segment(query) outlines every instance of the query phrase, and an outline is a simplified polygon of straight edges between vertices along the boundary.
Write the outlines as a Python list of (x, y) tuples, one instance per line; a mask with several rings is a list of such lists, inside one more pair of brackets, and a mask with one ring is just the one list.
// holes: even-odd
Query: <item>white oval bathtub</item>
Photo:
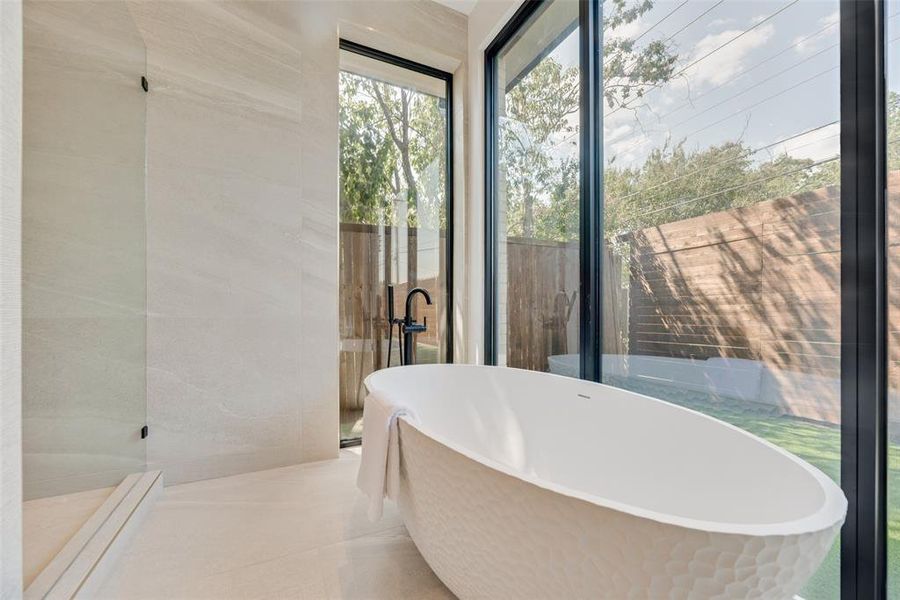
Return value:
[(415, 418), (401, 418), (399, 509), (410, 534), (425, 559), (449, 589), (461, 598), (788, 598), (797, 593), (825, 557), (846, 515), (846, 500), (839, 487), (817, 469), (790, 454), (746, 432), (696, 412), (624, 390), (554, 375), (505, 368), (458, 365), (424, 365), (381, 370), (367, 377), (366, 387), (410, 408)]

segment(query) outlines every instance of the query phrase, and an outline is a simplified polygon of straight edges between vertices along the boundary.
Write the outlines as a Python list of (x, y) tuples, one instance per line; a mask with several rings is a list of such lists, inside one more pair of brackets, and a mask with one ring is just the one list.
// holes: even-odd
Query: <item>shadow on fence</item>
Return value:
[[(758, 365), (755, 401), (780, 412), (824, 422), (840, 423), (840, 189), (828, 186), (815, 191), (767, 201), (747, 207), (713, 213), (634, 232), (627, 240), (631, 247), (628, 354), (693, 360), (722, 365), (722, 376), (740, 377), (735, 368), (745, 360)], [(895, 192), (889, 202), (889, 281), (890, 305), (897, 305), (897, 247), (900, 240), (900, 200)], [(890, 311), (889, 378), (891, 389), (899, 388), (898, 376), (897, 311)], [(900, 173), (891, 173), (892, 189), (900, 182)], [(733, 359), (715, 363), (709, 359)]]
[[(749, 387), (752, 399), (771, 410), (834, 424), (840, 420), (840, 189), (826, 188), (636, 231), (621, 239), (627, 249), (622, 257), (608, 249), (604, 258), (604, 355), (682, 359), (702, 370), (699, 381), (715, 393), (717, 380), (735, 380), (724, 388)], [(500, 351), (508, 366), (548, 371), (548, 357), (578, 353), (579, 256), (578, 243), (509, 237), (501, 252), (500, 327), (506, 335)], [(384, 281), (396, 280), (384, 258), (390, 247), (390, 228), (341, 223), (341, 408), (361, 408), (363, 377), (386, 363)], [(900, 305), (900, 172), (890, 173), (888, 269), (889, 307)], [(436, 326), (423, 342), (440, 346), (445, 318), (443, 281), (433, 277), (416, 282), (437, 293), (427, 319)], [(889, 379), (891, 391), (900, 388), (900, 311), (889, 310)], [(431, 231), (440, 260), (443, 265), (444, 238)], [(406, 288), (401, 283), (397, 291), (398, 312)]]

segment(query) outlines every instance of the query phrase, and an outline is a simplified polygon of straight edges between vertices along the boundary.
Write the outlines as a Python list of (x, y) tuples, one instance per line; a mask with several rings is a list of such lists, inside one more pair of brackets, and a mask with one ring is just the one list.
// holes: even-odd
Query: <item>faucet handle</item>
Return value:
[(423, 316), (423, 330), (427, 329), (427, 316)]

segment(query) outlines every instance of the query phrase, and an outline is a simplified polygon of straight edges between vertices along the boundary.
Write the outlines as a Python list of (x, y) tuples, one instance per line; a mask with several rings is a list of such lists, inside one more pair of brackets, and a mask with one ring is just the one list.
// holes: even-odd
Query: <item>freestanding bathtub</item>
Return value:
[(424, 365), (381, 370), (367, 377), (366, 387), (409, 406), (416, 417), (399, 420), (400, 468), (399, 510), (413, 540), (438, 577), (460, 598), (590, 598), (615, 599), (698, 598), (792, 598), (824, 559), (846, 515), (846, 500), (838, 486), (816, 468), (765, 441), (705, 415), (635, 393), (565, 377), (506, 368), (453, 365)]

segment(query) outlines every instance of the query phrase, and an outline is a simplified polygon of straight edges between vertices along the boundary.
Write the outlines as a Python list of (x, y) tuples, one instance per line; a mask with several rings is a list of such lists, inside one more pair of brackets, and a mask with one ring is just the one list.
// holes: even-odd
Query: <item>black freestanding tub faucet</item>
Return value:
[(417, 287), (410, 290), (406, 296), (405, 309), (405, 315), (402, 323), (403, 337), (403, 364), (410, 365), (414, 363), (414, 357), (413, 346), (415, 334), (423, 332), (427, 330), (427, 317), (423, 317), (423, 322), (420, 324), (413, 319), (411, 312), (415, 295), (420, 293), (424, 298), (427, 305), (431, 305), (432, 301), (431, 297), (427, 290)]

